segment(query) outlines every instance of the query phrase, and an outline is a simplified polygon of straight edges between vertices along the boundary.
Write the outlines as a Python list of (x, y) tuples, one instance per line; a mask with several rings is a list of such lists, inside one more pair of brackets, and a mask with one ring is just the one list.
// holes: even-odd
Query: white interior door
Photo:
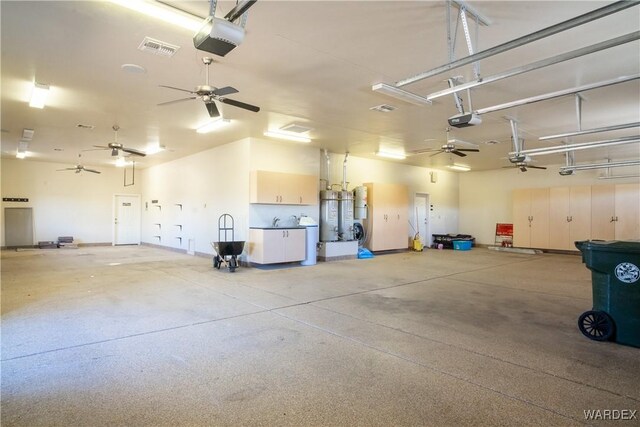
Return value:
[(139, 195), (116, 195), (114, 199), (115, 208), (114, 211), (114, 245), (140, 244), (140, 199)]
[(34, 245), (33, 230), (33, 220), (32, 207), (27, 208), (5, 208), (4, 212), (5, 220), (5, 247), (29, 247)]
[(416, 194), (414, 198), (414, 211), (413, 215), (415, 219), (416, 228), (419, 232), (421, 241), (425, 247), (429, 247), (431, 244), (431, 237), (429, 219), (429, 194)]

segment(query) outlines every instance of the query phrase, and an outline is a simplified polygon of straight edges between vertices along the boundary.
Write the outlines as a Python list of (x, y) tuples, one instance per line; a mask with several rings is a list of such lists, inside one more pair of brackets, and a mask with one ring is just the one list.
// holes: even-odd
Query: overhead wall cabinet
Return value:
[(574, 242), (582, 240), (589, 240), (591, 233), (591, 186), (576, 186), (574, 187), (560, 187), (550, 188), (549, 215), (549, 248), (563, 250), (576, 250)]
[(249, 234), (249, 249), (248, 253), (250, 262), (260, 264), (268, 264), (290, 262), (301, 261), (305, 259), (306, 240), (305, 229), (286, 229), (282, 228), (270, 229), (255, 229), (251, 228)]
[(514, 190), (513, 195), (513, 246), (520, 247), (543, 248), (548, 248), (549, 242), (549, 188), (540, 188), (536, 189), (524, 189)]
[(311, 175), (293, 174), (258, 170), (251, 172), (250, 185), (250, 203), (265, 204), (310, 205), (318, 205), (318, 199), (317, 176)]
[(408, 188), (403, 185), (375, 183), (365, 183), (367, 190), (367, 200), (369, 208), (369, 217), (367, 221), (369, 238), (369, 249), (375, 251), (402, 249), (408, 248), (408, 211), (409, 203)]
[(576, 250), (574, 241), (587, 240), (629, 240), (640, 239), (640, 183), (627, 184), (563, 187), (513, 190), (513, 202), (514, 246), (543, 249)]
[(592, 222), (591, 227), (592, 231), (591, 238), (602, 240), (625, 240), (640, 239), (640, 183), (631, 183), (633, 184), (601, 185), (592, 187)]

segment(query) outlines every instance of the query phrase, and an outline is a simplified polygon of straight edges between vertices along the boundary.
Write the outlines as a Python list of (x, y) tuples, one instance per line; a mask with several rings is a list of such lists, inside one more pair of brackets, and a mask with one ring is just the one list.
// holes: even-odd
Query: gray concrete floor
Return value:
[[(463, 426), (467, 425), (562, 426), (604, 423), (585, 420), (584, 410), (640, 410), (640, 350), (611, 343), (597, 343), (584, 338), (576, 328), (576, 318), (591, 306), (591, 275), (577, 255), (526, 255), (494, 252), (484, 249), (397, 254), (269, 271), (243, 268), (234, 273), (212, 270), (211, 260), (148, 247), (99, 247), (61, 250), (2, 251), (2, 426), (203, 425), (363, 425)], [(624, 425), (639, 425), (638, 418)]]

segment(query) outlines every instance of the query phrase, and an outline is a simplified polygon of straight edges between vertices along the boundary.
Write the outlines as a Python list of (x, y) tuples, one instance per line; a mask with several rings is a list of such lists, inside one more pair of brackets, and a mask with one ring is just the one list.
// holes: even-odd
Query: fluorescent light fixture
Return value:
[(433, 103), (426, 98), (391, 85), (383, 83), (379, 83), (372, 86), (372, 90), (404, 101), (416, 105), (430, 105)]
[(31, 97), (29, 103), (30, 107), (42, 109), (45, 105), (49, 92), (49, 85), (34, 82), (34, 85)]
[(230, 124), (232, 120), (221, 118), (218, 119), (210, 122), (203, 125), (196, 129), (197, 134), (198, 133), (208, 133), (212, 131), (220, 128)]
[(198, 17), (164, 4), (156, 1), (146, 0), (109, 0), (113, 3), (146, 15), (180, 27), (191, 31), (195, 33), (203, 26), (204, 18)]
[(19, 150), (16, 154), (16, 158), (20, 159), (24, 159), (26, 156), (26, 152), (20, 151)]
[(310, 138), (297, 135), (293, 135), (288, 133), (273, 131), (266, 131), (265, 133), (264, 131), (264, 136), (281, 139), (289, 140), (299, 142), (307, 143), (312, 142)]
[(124, 157), (118, 157), (118, 158), (115, 163), (115, 166), (118, 167), (125, 167), (127, 163)]
[(402, 160), (406, 159), (406, 154), (399, 152), (379, 151), (378, 151), (374, 154), (380, 157), (390, 158), (393, 159)]
[(451, 165), (447, 165), (448, 168), (458, 171), (462, 171), (467, 172), (465, 171), (470, 171), (471, 169), (470, 167), (466, 165), (458, 164), (455, 163)]
[(24, 141), (30, 141), (33, 139), (34, 131), (33, 129), (24, 128), (23, 130), (22, 139)]

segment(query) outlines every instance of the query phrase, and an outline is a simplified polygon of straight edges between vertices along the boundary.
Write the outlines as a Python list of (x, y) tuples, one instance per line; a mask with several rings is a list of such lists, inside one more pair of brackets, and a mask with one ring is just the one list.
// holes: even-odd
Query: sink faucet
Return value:
[(280, 220), (280, 218), (276, 216), (276, 217), (273, 218), (272, 223), (272, 227), (278, 227), (278, 223)]
[(298, 226), (299, 224), (299, 218), (295, 215), (291, 215), (291, 217), (290, 217), (293, 221), (293, 225)]

